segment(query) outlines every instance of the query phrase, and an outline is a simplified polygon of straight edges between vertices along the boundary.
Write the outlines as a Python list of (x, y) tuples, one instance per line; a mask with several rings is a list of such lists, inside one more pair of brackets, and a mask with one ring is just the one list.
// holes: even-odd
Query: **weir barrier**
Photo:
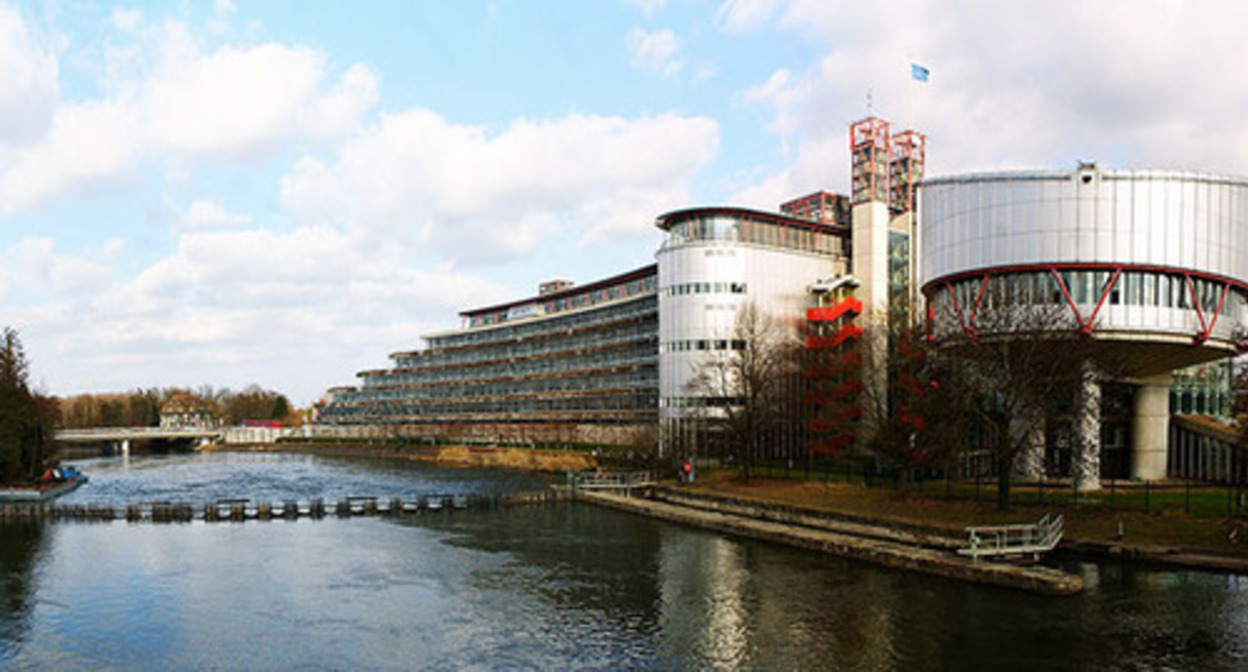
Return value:
[(551, 490), (496, 494), (429, 494), (405, 499), (400, 497), (352, 496), (337, 500), (312, 499), (308, 500), (253, 501), (245, 498), (223, 499), (201, 504), (163, 501), (142, 502), (120, 506), (93, 504), (68, 505), (7, 503), (0, 506), (0, 521), (15, 520), (72, 521), (116, 521), (166, 523), (201, 521), (210, 523), (228, 522), (367, 517), (394, 517), (439, 513), (444, 511), (485, 510), (519, 506), (541, 505), (570, 499), (568, 493)]

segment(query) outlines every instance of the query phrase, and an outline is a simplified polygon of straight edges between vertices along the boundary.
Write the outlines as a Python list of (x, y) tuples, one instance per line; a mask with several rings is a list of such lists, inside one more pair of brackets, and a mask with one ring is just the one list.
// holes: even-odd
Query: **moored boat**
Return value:
[(0, 503), (37, 503), (50, 501), (69, 493), (86, 483), (89, 478), (73, 467), (50, 469), (41, 476), (33, 485), (0, 487)]

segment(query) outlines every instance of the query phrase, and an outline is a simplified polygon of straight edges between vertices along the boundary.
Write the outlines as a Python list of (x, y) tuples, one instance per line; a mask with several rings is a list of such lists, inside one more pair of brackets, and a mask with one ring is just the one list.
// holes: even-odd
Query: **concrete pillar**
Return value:
[(1157, 480), (1167, 477), (1167, 455), (1169, 420), (1169, 390), (1171, 382), (1171, 374), (1166, 374), (1143, 380), (1135, 392), (1132, 413), (1131, 478), (1145, 480)]
[(120, 451), (123, 456), (130, 456), (130, 439), (123, 439), (120, 444)]
[(1015, 464), (1015, 476), (1030, 480), (1038, 480), (1043, 476), (1044, 468), (1045, 436), (1043, 419), (1033, 417), (1018, 422), (1026, 422), (1030, 425), (1027, 431), (1027, 446), (1019, 456)]
[(885, 311), (881, 317), (887, 316), (888, 296), (888, 236), (890, 220), (887, 203), (875, 201), (854, 204), (851, 214), (852, 274), (860, 283), (854, 294), (863, 303), (863, 321), (869, 323), (875, 318), (873, 313), (878, 310)]
[[(857, 322), (865, 330), (864, 343), (865, 358), (862, 369), (862, 384), (865, 389), (863, 397), (879, 409), (888, 408), (887, 374), (888, 262), (888, 235), (890, 219), (888, 205), (878, 200), (855, 204), (851, 211), (851, 238), (852, 252), (851, 273), (859, 284), (854, 293), (864, 306)], [(875, 433), (876, 412), (864, 412), (859, 428), (859, 438), (865, 442)]]
[(1095, 491), (1100, 489), (1100, 470), (1101, 388), (1093, 365), (1089, 362), (1085, 362), (1081, 374), (1081, 382), (1076, 417), (1073, 473), (1076, 491)]

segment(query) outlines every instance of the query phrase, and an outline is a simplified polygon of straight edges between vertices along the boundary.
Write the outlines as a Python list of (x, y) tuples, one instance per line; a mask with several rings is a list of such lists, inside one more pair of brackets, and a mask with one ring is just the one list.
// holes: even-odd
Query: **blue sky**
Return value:
[[(458, 326), (457, 310), (527, 296), (541, 280), (563, 277), (583, 282), (650, 263), (660, 239), (652, 224), (657, 214), (691, 205), (730, 204), (771, 209), (785, 199), (820, 189), (844, 192), (848, 179), (847, 123), (866, 115), (868, 90), (878, 115), (929, 134), (929, 174), (1021, 167), (1067, 167), (1088, 158), (1112, 167), (1175, 168), (1248, 175), (1248, 74), (1243, 3), (1130, 0), (1091, 2), (841, 2), (833, 0), (629, 0), (592, 2), (234, 1), (179, 2), (0, 1), (0, 253), (0, 322), (21, 329), (38, 385), (55, 395), (173, 385), (241, 387), (254, 382), (309, 404), (327, 387), (353, 382), (356, 370), (386, 366), (388, 353), (417, 346), (420, 334)], [(914, 61), (932, 70), (927, 85), (909, 79)]]

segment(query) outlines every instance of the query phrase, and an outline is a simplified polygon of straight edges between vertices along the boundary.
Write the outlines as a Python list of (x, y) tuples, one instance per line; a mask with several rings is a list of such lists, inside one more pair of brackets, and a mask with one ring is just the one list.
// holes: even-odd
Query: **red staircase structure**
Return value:
[(855, 397), (862, 390), (859, 371), (861, 356), (854, 346), (862, 335), (862, 329), (851, 321), (862, 312), (862, 302), (850, 295), (829, 306), (807, 308), (807, 363), (805, 370), (807, 392), (805, 398), (807, 409), (807, 449), (812, 456), (825, 456), (838, 453), (853, 444), (852, 426), (861, 413)]

